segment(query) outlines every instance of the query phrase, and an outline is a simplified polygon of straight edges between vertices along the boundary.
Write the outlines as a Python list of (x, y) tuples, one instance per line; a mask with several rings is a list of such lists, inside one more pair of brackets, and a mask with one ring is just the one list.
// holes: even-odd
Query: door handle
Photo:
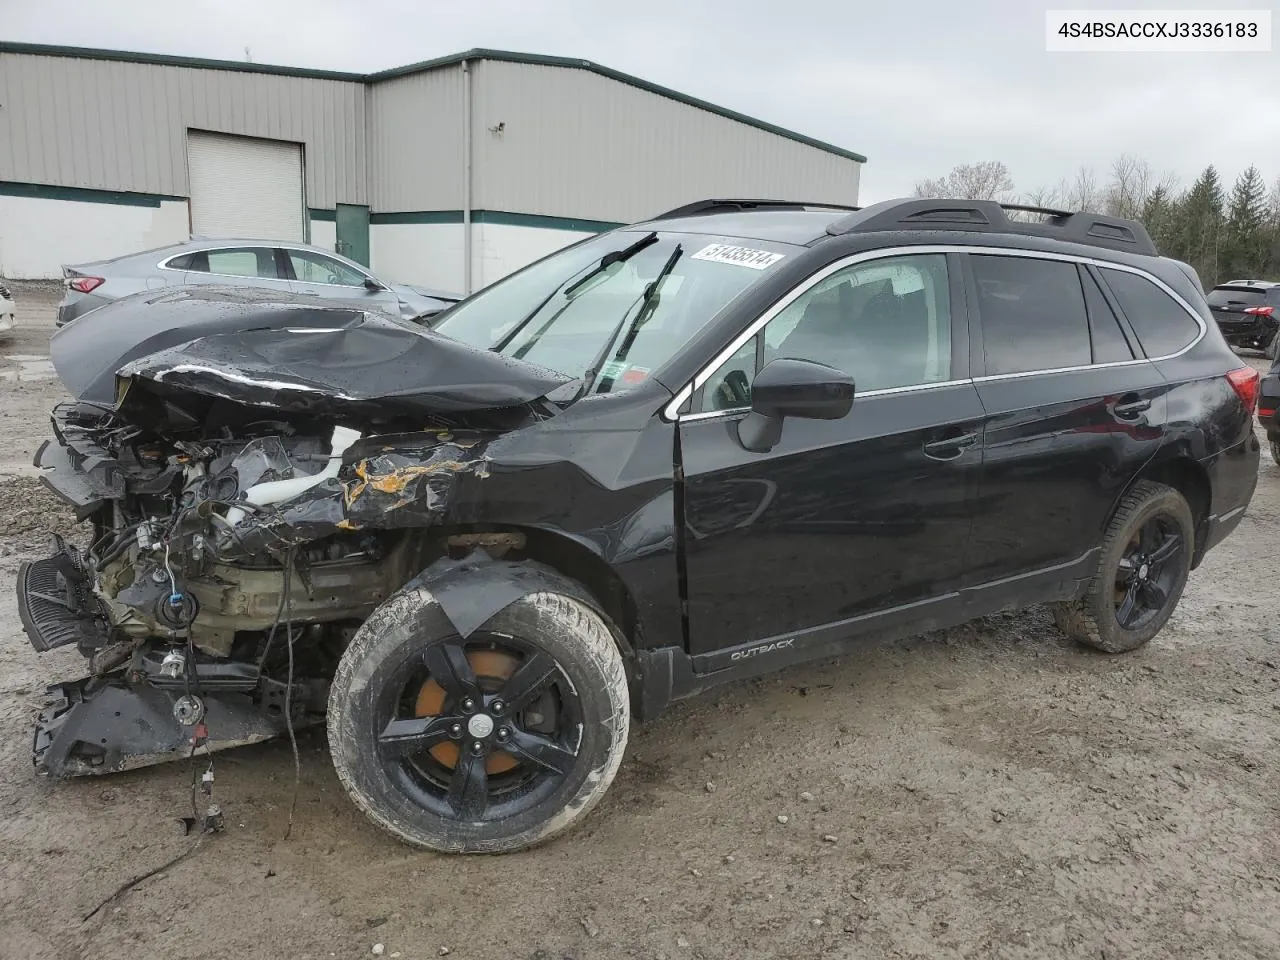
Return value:
[(1153, 402), (1149, 399), (1141, 398), (1129, 393), (1112, 405), (1111, 410), (1114, 415), (1122, 419), (1137, 419), (1139, 415), (1151, 408)]
[(975, 444), (978, 439), (978, 433), (973, 432), (927, 442), (923, 446), (924, 454), (934, 459), (945, 460), (954, 459), (960, 456), (965, 449)]

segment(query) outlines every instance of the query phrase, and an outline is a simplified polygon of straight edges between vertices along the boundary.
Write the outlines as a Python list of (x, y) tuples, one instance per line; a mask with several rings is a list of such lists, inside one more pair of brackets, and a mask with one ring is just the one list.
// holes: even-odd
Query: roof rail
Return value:
[(839, 210), (852, 212), (863, 209), (859, 207), (829, 203), (762, 199), (708, 199), (690, 203), (650, 218), (652, 220), (662, 220), (732, 211), (741, 212), (756, 210), (801, 210), (810, 208)]
[[(874, 204), (839, 220), (829, 226), (827, 232), (833, 235), (865, 232), (929, 228), (944, 230), (1012, 234), (1049, 238), (1157, 257), (1158, 251), (1144, 227), (1135, 221), (1091, 213), (1074, 213), (1046, 208), (984, 201), (951, 199), (897, 199)], [(1044, 214), (1050, 218), (1039, 223), (1012, 219), (1006, 214), (1009, 210)]]

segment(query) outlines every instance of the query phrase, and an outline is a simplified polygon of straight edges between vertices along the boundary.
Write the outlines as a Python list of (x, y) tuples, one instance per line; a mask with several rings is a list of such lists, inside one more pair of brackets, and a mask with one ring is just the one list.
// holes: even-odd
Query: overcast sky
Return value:
[(1209, 162), (1229, 180), (1250, 163), (1258, 164), (1269, 183), (1280, 177), (1280, 53), (1194, 54), (1047, 54), (1043, 11), (1048, 8), (1267, 8), (1256, 0), (1129, 3), (1007, 0), (876, 0), (448, 0), (0, 0), (0, 39), (244, 60), (246, 45), (257, 62), (366, 72), (481, 47), (586, 58), (864, 154), (863, 203), (909, 193), (917, 179), (943, 174), (955, 164), (993, 158), (1007, 163), (1019, 191), (1052, 184), (1087, 163), (1103, 178), (1113, 158), (1125, 151), (1148, 159), (1158, 171), (1174, 171), (1185, 185)]

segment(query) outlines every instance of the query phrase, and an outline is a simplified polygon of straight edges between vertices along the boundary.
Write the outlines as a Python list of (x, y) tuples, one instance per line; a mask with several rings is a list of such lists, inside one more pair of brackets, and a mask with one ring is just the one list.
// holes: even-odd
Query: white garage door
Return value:
[(305, 240), (303, 215), (304, 207), (301, 144), (191, 131), (188, 135), (188, 159), (192, 232), (198, 236), (255, 238), (300, 241)]

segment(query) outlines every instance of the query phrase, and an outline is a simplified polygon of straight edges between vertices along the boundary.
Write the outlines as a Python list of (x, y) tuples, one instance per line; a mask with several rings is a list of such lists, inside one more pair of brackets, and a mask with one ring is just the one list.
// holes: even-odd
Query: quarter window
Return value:
[(1093, 360), (1094, 364), (1132, 360), (1135, 356), (1115, 315), (1089, 271), (1081, 270), (1081, 276), (1089, 318)]
[(341, 262), (311, 251), (290, 249), (286, 251), (297, 281), (348, 286), (362, 286), (366, 280), (365, 275)]
[(1157, 358), (1176, 353), (1194, 341), (1200, 332), (1199, 326), (1187, 311), (1175, 300), (1145, 277), (1125, 271), (1103, 268), (1103, 275), (1148, 357)]
[(1089, 365), (1093, 359), (1083, 292), (1075, 263), (1023, 257), (976, 255), (971, 257), (981, 319), (987, 376)]
[(750, 405), (750, 380), (755, 376), (757, 355), (765, 363), (777, 358), (793, 358), (825, 364), (852, 376), (858, 393), (946, 381), (951, 373), (951, 326), (947, 267), (944, 254), (930, 254), (876, 259), (842, 269), (809, 288), (764, 326), (762, 348), (753, 339), (713, 373), (704, 386), (701, 410), (739, 409)]

